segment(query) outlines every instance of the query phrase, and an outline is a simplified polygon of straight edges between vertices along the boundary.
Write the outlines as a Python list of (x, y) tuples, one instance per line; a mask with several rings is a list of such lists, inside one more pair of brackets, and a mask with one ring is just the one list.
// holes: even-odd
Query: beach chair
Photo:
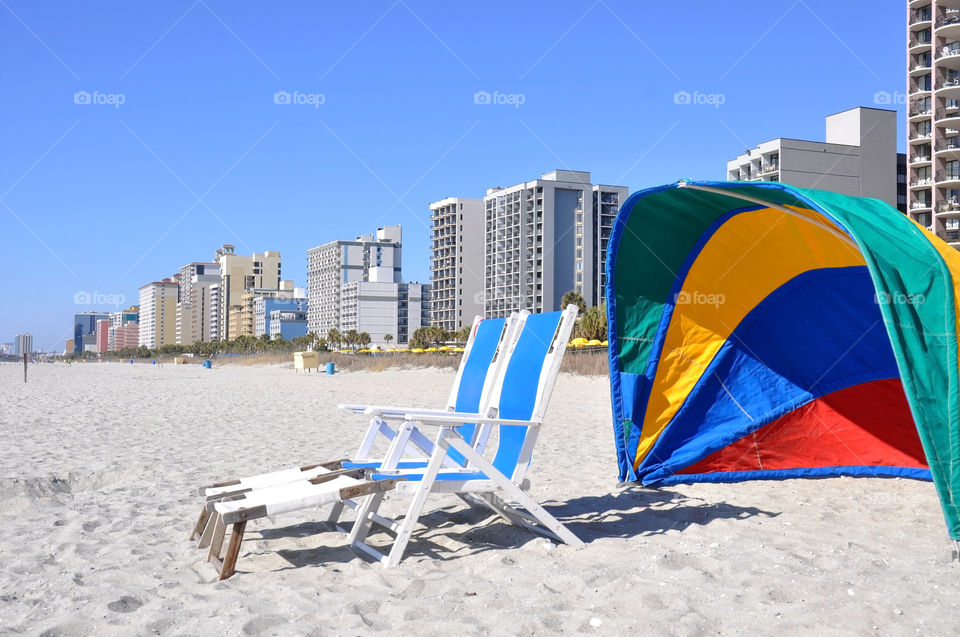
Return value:
[[(372, 557), (388, 568), (399, 562), (430, 492), (455, 494), (472, 506), (485, 506), (510, 523), (550, 536), (571, 545), (582, 545), (580, 540), (526, 493), (529, 483), (525, 476), (577, 313), (575, 305), (560, 312), (535, 315), (521, 314), (511, 338), (500, 355), (503, 372), (497, 375), (490, 401), (495, 412), (413, 412), (398, 416), (403, 419), (380, 467), (330, 468), (316, 479), (256, 489), (215, 501), (212, 508), (218, 513), (210, 560), (219, 568), (221, 580), (233, 575), (247, 521), (364, 496), (348, 540), (354, 550)], [(412, 430), (432, 427), (438, 432), (426, 467), (402, 468), (399, 463)], [(411, 501), (401, 522), (382, 517), (378, 511), (387, 491), (410, 494)], [(396, 534), (391, 549), (385, 554), (366, 541), (374, 523)], [(227, 526), (233, 527), (226, 555), (221, 559), (220, 554)], [(492, 429), (498, 430), (496, 453), (486, 448)], [(465, 423), (474, 423), (469, 441), (458, 430)], [(464, 460), (451, 466), (445, 462), (456, 454)]]
[[(439, 411), (416, 407), (354, 405), (339, 405), (343, 409), (371, 415), (371, 419), (366, 432), (352, 461), (337, 460), (300, 466), (258, 475), (224, 481), (199, 488), (200, 494), (205, 500), (198, 519), (190, 534), (190, 540), (197, 540), (197, 549), (209, 548), (211, 556), (219, 549), (211, 543), (221, 533), (213, 503), (222, 499), (254, 490), (305, 480), (313, 480), (318, 484), (329, 480), (333, 470), (379, 467), (383, 458), (370, 458), (370, 453), (379, 435), (391, 441), (395, 439), (397, 433), (383, 416), (408, 413), (448, 413), (456, 411), (482, 412), (481, 402), (494, 385), (498, 371), (498, 350), (511, 339), (519, 316), (515, 314), (505, 319), (489, 319), (475, 318), (445, 407)], [(405, 433), (406, 444), (400, 450), (398, 466), (409, 468), (425, 466), (434, 447), (433, 442), (414, 428)], [(355, 503), (350, 499), (344, 499), (331, 513), (329, 521), (336, 525), (345, 505), (355, 509)], [(462, 433), (468, 438), (473, 434), (472, 423), (461, 427)], [(448, 465), (455, 461), (448, 459)]]

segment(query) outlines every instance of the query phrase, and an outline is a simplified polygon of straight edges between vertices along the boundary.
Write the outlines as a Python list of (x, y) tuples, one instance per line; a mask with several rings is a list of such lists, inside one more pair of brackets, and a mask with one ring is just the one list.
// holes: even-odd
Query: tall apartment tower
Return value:
[(570, 291), (580, 292), (589, 306), (603, 301), (603, 265), (606, 255), (606, 247), (617, 209), (629, 192), (625, 186), (604, 186), (591, 184), (589, 171), (555, 170), (534, 181), (521, 183), (508, 188), (490, 188), (484, 198), (484, 314), (488, 317), (505, 316), (519, 308), (537, 312), (552, 311), (560, 307), (563, 294)]
[(178, 287), (177, 323), (176, 343), (186, 345), (199, 341), (209, 340), (209, 307), (201, 307), (200, 301), (204, 300), (201, 296), (208, 297), (208, 294), (202, 294), (200, 288), (211, 284), (220, 282), (220, 273), (219, 264), (206, 262), (193, 262), (182, 267), (179, 272)]
[(455, 333), (465, 325), (470, 326), (475, 315), (483, 313), (484, 276), (483, 251), (484, 205), (482, 200), (452, 197), (430, 204), (431, 218), (431, 285), (432, 291), (431, 324)]
[(17, 335), (14, 344), (14, 353), (17, 355), (29, 354), (33, 353), (33, 336), (29, 333)]
[(218, 323), (219, 340), (228, 340), (240, 334), (231, 334), (229, 317), (231, 309), (237, 309), (241, 303), (241, 299), (245, 290), (252, 288), (276, 290), (280, 288), (280, 281), (282, 277), (280, 252), (272, 251), (245, 256), (235, 254), (233, 245), (226, 244), (216, 252), (215, 262), (219, 267), (221, 281), (218, 292), (220, 308)]
[(108, 313), (92, 311), (75, 313), (73, 326), (74, 332), (74, 346), (76, 352), (81, 353), (89, 349), (93, 351), (97, 341), (97, 333), (96, 329), (97, 321), (111, 318)]
[(330, 329), (340, 329), (340, 313), (341, 297), (344, 284), (356, 281), (368, 281), (371, 267), (386, 268), (391, 272), (393, 282), (401, 282), (402, 227), (397, 225), (378, 228), (375, 234), (362, 235), (351, 241), (333, 241), (307, 250), (308, 302), (308, 330), (324, 338)]
[(926, 1), (908, 0), (907, 66), (908, 118), (907, 126), (908, 152), (909, 212), (912, 218), (955, 247), (960, 249), (960, 4), (954, 0), (938, 0)]
[(168, 278), (163, 280), (150, 283), (140, 288), (139, 295), (140, 320), (138, 338), (138, 344), (153, 349), (168, 344), (176, 344), (176, 324), (178, 289), (178, 283)]

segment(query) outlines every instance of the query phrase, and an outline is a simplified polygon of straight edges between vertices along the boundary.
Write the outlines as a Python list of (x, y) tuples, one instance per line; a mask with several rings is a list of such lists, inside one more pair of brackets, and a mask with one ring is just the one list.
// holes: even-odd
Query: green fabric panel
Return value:
[(620, 336), (619, 358), (622, 372), (641, 375), (645, 373), (665, 303), (680, 267), (701, 235), (712, 222), (730, 209), (732, 201), (734, 207), (743, 207), (743, 202), (707, 192), (672, 188), (651, 194), (638, 201), (631, 212), (621, 237), (615, 266), (617, 323)]
[[(845, 226), (860, 246), (878, 292), (886, 292), (891, 302), (879, 304), (898, 364), (902, 380), (943, 508), (951, 538), (960, 539), (960, 508), (956, 499), (960, 493), (960, 384), (958, 380), (958, 347), (952, 273), (925, 233), (888, 204), (875, 199), (855, 198), (824, 191), (797, 189)], [(912, 296), (914, 302), (905, 302)]]

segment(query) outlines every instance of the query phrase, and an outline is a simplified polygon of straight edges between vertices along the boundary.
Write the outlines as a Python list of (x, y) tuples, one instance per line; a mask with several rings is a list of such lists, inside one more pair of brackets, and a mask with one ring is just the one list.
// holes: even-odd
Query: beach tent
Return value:
[(960, 411), (957, 328), (960, 317), (960, 253), (882, 201), (764, 182), (679, 182), (634, 193), (622, 205), (610, 236), (606, 266), (611, 392), (620, 479), (646, 484), (846, 475), (896, 476), (934, 480), (951, 536), (960, 540)]

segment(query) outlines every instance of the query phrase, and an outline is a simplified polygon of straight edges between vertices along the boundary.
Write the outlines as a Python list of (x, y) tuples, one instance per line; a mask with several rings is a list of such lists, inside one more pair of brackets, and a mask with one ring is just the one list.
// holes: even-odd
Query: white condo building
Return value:
[(369, 281), (370, 268), (381, 268), (390, 274), (387, 280), (397, 283), (402, 281), (401, 270), (402, 228), (398, 225), (378, 228), (375, 234), (362, 235), (351, 241), (336, 240), (307, 250), (308, 303), (308, 330), (324, 338), (330, 329), (341, 329), (341, 296), (345, 284), (358, 281)]
[(431, 324), (441, 327), (449, 332), (456, 332), (464, 326), (471, 326), (474, 316), (483, 313), (484, 275), (483, 249), (484, 205), (481, 199), (451, 197), (430, 204), (431, 218)]
[[(430, 285), (415, 283), (404, 283), (391, 280), (392, 272), (387, 268), (371, 268), (368, 281), (354, 281), (343, 285), (340, 310), (340, 329), (342, 333), (353, 329), (370, 335), (372, 344), (380, 346), (406, 345), (413, 332), (421, 326), (430, 325), (431, 294)], [(385, 339), (386, 335), (392, 336), (390, 342)]]
[(781, 138), (762, 143), (727, 163), (727, 179), (734, 181), (776, 181), (800, 187), (826, 190), (844, 194), (881, 199), (902, 211), (906, 211), (905, 156), (897, 154), (897, 136), (896, 111), (862, 106), (826, 116), (826, 142)]
[(909, 177), (909, 214), (916, 221), (960, 250), (960, 0), (907, 0), (907, 82), (908, 104), (907, 133)]
[(33, 353), (33, 337), (29, 332), (24, 334), (20, 334), (16, 336), (14, 344), (14, 354), (18, 355), (29, 354)]
[(621, 186), (592, 185), (589, 171), (555, 170), (536, 180), (505, 188), (490, 188), (484, 198), (484, 314), (488, 317), (505, 316), (519, 308), (538, 312), (559, 309), (564, 293), (571, 291), (580, 292), (588, 306), (603, 303), (603, 268), (609, 236), (617, 211), (627, 196), (629, 188)]
[(178, 287), (177, 321), (176, 340), (178, 344), (188, 345), (198, 341), (210, 341), (210, 285), (220, 285), (221, 280), (219, 263), (194, 262), (182, 267), (179, 272)]

